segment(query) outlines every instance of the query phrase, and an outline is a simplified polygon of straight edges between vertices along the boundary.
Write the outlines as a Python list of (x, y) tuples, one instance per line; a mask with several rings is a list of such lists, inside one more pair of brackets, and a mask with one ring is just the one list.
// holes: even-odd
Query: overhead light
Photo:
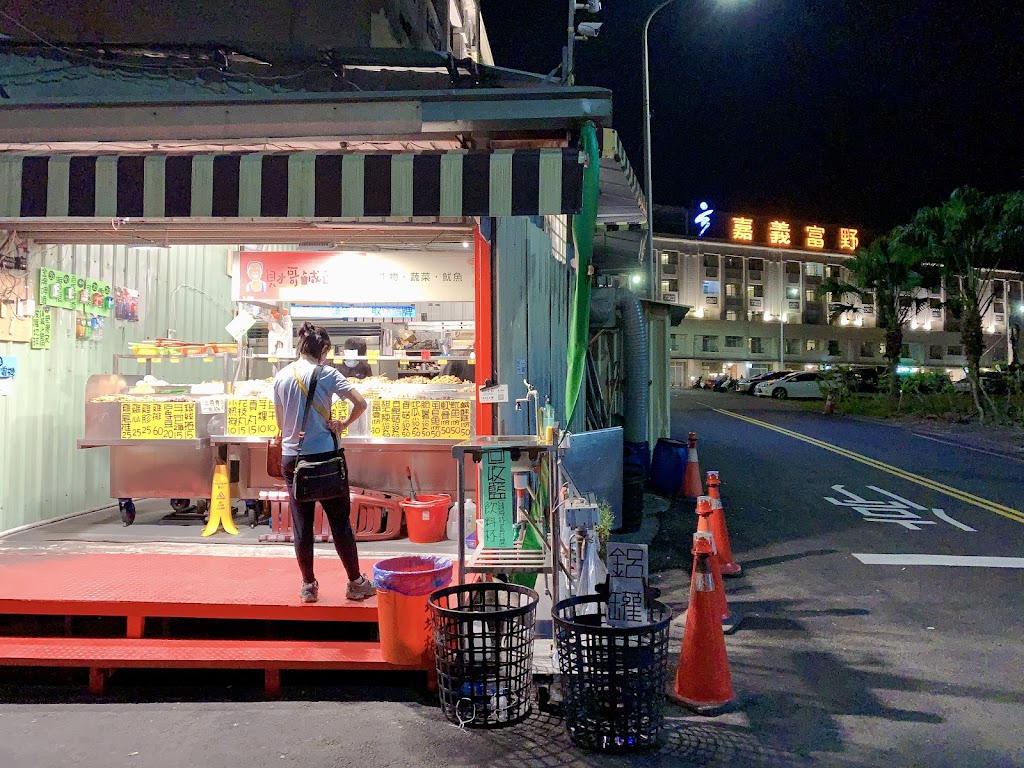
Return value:
[(988, 332), (993, 335), (996, 331), (996, 325), (995, 323), (991, 323), (988, 327)]
[(643, 276), (638, 273), (634, 273), (631, 277), (632, 284), (637, 285), (641, 284), (643, 280)]
[(763, 313), (763, 321), (765, 322), (769, 322), (772, 318), (772, 317), (771, 313), (767, 311)]
[(470, 242), (468, 241), (464, 241), (462, 242), (462, 246), (465, 250), (466, 249), (470, 248)]

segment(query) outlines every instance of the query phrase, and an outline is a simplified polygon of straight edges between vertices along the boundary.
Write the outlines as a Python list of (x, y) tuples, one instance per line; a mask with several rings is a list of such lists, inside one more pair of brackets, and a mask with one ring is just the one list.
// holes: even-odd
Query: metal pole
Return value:
[(573, 85), (574, 59), (575, 24), (576, 0), (569, 0), (568, 19), (568, 38), (567, 42), (564, 78), (565, 85), (569, 86)]
[(786, 301), (785, 270), (785, 263), (784, 256), (780, 255), (780, 300), (779, 313), (780, 335), (780, 370), (785, 370), (784, 357), (784, 330), (783, 311)]
[(654, 262), (654, 214), (652, 169), (650, 90), (649, 44), (648, 36), (649, 28), (653, 18), (659, 11), (676, 0), (667, 0), (656, 7), (647, 17), (643, 31), (643, 100), (645, 169), (645, 191), (647, 211), (647, 234), (645, 255), (648, 281), (648, 292), (651, 299), (657, 299), (657, 290), (655, 285), (656, 273)]

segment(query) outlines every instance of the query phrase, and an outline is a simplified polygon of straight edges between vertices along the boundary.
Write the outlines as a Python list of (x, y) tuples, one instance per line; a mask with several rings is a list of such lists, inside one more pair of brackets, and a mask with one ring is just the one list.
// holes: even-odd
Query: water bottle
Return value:
[[(465, 499), (465, 525), (462, 534), (463, 538), (469, 535), (471, 531), (475, 531), (476, 511), (476, 507), (475, 502), (471, 499)], [(459, 536), (458, 523), (458, 504), (456, 503), (450, 507), (447, 525), (447, 539), (457, 541)]]

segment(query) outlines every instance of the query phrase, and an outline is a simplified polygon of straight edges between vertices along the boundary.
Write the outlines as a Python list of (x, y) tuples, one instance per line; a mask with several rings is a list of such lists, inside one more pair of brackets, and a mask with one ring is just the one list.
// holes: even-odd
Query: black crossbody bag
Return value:
[(336, 455), (321, 461), (308, 461), (302, 457), (302, 445), (304, 441), (306, 427), (322, 366), (317, 366), (314, 370), (306, 397), (298, 447), (299, 457), (296, 464), (293, 480), (293, 492), (297, 501), (304, 502), (317, 501), (342, 497), (349, 494), (346, 463), (338, 445), (337, 436), (331, 431)]

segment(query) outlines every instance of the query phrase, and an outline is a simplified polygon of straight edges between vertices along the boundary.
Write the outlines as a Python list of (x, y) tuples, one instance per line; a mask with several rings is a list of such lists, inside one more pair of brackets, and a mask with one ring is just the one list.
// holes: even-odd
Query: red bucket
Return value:
[(414, 500), (410, 498), (404, 499), (401, 504), (405, 517), (410, 542), (425, 544), (445, 540), (448, 510), (452, 502), (450, 495), (445, 494), (417, 494)]

